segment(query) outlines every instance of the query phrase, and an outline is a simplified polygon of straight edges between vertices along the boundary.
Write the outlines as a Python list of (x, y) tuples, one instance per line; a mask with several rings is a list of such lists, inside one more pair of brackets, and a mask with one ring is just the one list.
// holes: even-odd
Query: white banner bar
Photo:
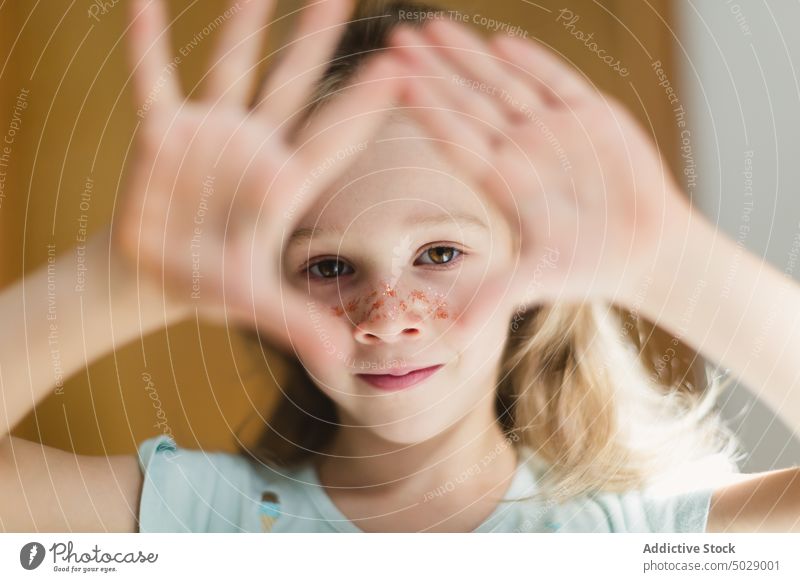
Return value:
[(607, 579), (617, 582), (632, 580), (787, 580), (800, 581), (800, 534), (510, 534), (476, 534), (0, 534), (0, 580), (100, 579), (105, 580), (163, 580), (190, 575), (233, 582), (256, 575), (265, 580), (386, 581), (459, 580), (542, 579), (552, 576), (586, 580)]

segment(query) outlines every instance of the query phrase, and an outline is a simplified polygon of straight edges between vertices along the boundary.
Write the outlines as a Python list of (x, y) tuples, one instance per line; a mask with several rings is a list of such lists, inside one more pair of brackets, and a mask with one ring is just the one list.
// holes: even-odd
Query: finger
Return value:
[(453, 64), (465, 77), (484, 84), (492, 88), (492, 92), (498, 103), (511, 115), (517, 117), (524, 108), (534, 109), (542, 103), (536, 92), (526, 83), (500, 63), (485, 41), (467, 27), (447, 20), (438, 20), (430, 23), (423, 30), (430, 43), (436, 47), (436, 51)]
[[(234, 105), (246, 105), (250, 98), (256, 76), (257, 65), (261, 47), (262, 36), (260, 32), (275, 5), (275, 0), (249, 0), (238, 10), (229, 23), (223, 26), (220, 39), (214, 50), (202, 98)], [(229, 11), (240, 6), (240, 0), (230, 0)]]
[(258, 96), (255, 109), (273, 119), (284, 120), (299, 112), (310, 99), (316, 82), (331, 62), (334, 50), (346, 27), (345, 25), (352, 11), (352, 0), (319, 0), (315, 3), (309, 3), (302, 12), (300, 23), (292, 40), (283, 50), (288, 51), (280, 61), (275, 71), (271, 72)]
[(170, 59), (169, 33), (166, 24), (166, 15), (162, 0), (136, 0), (130, 4), (131, 35), (129, 45), (129, 55), (133, 70), (133, 82), (136, 101), (149, 109), (171, 105), (176, 106), (181, 94), (174, 64)]
[(454, 167), (462, 171), (468, 180), (479, 181), (485, 164), (489, 162), (491, 154), (490, 137), (486, 130), (482, 130), (458, 112), (453, 110), (448, 100), (429, 86), (428, 79), (410, 78), (407, 82), (403, 103), (409, 107), (406, 111), (436, 142), (437, 148)]
[(226, 311), (239, 323), (251, 327), (268, 336), (276, 346), (288, 354), (314, 354), (318, 358), (332, 357), (335, 352), (331, 348), (335, 346), (347, 346), (347, 327), (330, 317), (328, 310), (312, 301), (300, 291), (292, 287), (281, 270), (280, 259), (282, 249), (275, 247), (264, 247), (254, 229), (246, 233), (239, 233), (225, 244), (226, 256), (223, 272)]
[(394, 107), (407, 71), (400, 61), (388, 55), (379, 55), (368, 60), (350, 83), (310, 117), (306, 126), (297, 132), (291, 141), (297, 148), (306, 168), (317, 168), (325, 166), (326, 161), (332, 159), (337, 161), (336, 172), (324, 172), (314, 180), (312, 198), (333, 182), (357, 157), (352, 155), (342, 156), (342, 152), (355, 151), (369, 140)]
[(453, 109), (462, 113), (494, 128), (504, 128), (507, 122), (507, 117), (497, 102), (489, 98), (483, 88), (472, 82), (466, 83), (464, 78), (457, 74), (450, 64), (445, 62), (434, 49), (425, 47), (429, 44), (424, 37), (409, 27), (397, 27), (389, 39), (389, 45), (408, 61), (411, 66), (422, 75), (442, 78), (441, 84), (431, 79), (430, 84), (434, 84), (448, 95), (448, 99)]
[(593, 86), (568, 64), (538, 42), (505, 35), (499, 35), (492, 40), (494, 52), (508, 64), (525, 73), (529, 83), (548, 103), (561, 105), (575, 103), (591, 96), (594, 91)]

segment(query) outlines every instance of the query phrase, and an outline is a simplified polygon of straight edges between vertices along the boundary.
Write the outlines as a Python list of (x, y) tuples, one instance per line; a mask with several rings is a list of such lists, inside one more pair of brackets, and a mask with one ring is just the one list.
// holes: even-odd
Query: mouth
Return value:
[(376, 388), (384, 390), (399, 390), (413, 386), (425, 380), (442, 368), (443, 364), (436, 365), (412, 370), (397, 370), (393, 373), (389, 374), (357, 374), (356, 376), (365, 382)]

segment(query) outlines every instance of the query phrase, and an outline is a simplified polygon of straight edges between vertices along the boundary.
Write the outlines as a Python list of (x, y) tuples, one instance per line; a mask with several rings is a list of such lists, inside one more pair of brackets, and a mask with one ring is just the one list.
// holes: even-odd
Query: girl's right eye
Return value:
[[(306, 271), (314, 276), (315, 278), (328, 279), (334, 278), (349, 274), (353, 271), (347, 264), (340, 260), (336, 259), (324, 259), (309, 266)], [(350, 268), (350, 272), (345, 271)]]

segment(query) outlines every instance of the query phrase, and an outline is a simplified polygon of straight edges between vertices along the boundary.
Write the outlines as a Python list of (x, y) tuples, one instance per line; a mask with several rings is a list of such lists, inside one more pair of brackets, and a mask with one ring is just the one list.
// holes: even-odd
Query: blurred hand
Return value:
[(495, 292), (509, 293), (522, 305), (560, 301), (601, 299), (624, 302), (636, 292), (661, 245), (683, 244), (691, 209), (648, 137), (621, 103), (597, 90), (554, 54), (533, 41), (499, 34), (487, 42), (461, 24), (437, 19), (418, 31), (405, 27), (395, 32), (391, 42), (418, 76), (409, 80), (403, 103), (431, 134), (452, 164), (502, 209), (519, 237), (519, 262), (513, 272), (489, 281)]
[(175, 62), (171, 63), (163, 0), (138, 0), (131, 3), (129, 44), (136, 100), (142, 117), (121, 203), (113, 221), (112, 245), (120, 258), (165, 288), (173, 300), (215, 320), (254, 326), (284, 347), (298, 341), (315, 341), (303, 297), (281, 285), (280, 256), (284, 240), (312, 202), (356, 157), (350, 154), (323, 172), (312, 172), (343, 148), (365, 141), (378, 126), (383, 114), (370, 113), (389, 108), (398, 87), (396, 73), (402, 66), (388, 53), (370, 58), (350, 86), (330, 102), (302, 128), (293, 129), (291, 119), (307, 101), (318, 78), (331, 58), (350, 12), (350, 1), (331, 0), (305, 8), (294, 40), (251, 108), (262, 29), (273, 8), (274, 1), (243, 2), (220, 33), (221, 39), (214, 52), (201, 99), (187, 102), (180, 90)]

